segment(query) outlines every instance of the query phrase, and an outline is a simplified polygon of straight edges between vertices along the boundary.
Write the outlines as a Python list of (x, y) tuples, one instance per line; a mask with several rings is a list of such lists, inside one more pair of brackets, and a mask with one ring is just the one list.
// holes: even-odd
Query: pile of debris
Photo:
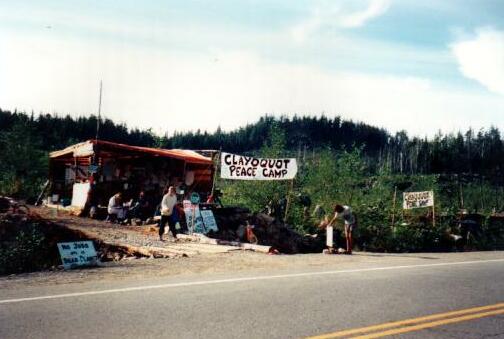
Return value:
[[(269, 246), (272, 252), (277, 252), (286, 254), (309, 253), (321, 253), (326, 247), (326, 230), (320, 230), (315, 234), (310, 234), (302, 235), (295, 231), (292, 226), (287, 224), (280, 220), (263, 213), (251, 213), (250, 210), (243, 208), (231, 208), (214, 208), (213, 211), (216, 221), (219, 226), (219, 231), (209, 233), (208, 237), (229, 241), (234, 241)], [(339, 231), (336, 229), (333, 238), (336, 244), (343, 244), (343, 240)]]

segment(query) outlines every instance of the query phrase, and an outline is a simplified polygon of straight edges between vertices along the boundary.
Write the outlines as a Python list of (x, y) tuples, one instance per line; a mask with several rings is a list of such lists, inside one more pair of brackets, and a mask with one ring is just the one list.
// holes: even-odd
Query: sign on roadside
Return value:
[(193, 204), (188, 200), (183, 200), (183, 207), (186, 220), (186, 223), (190, 233), (198, 233), (205, 234), (205, 228), (200, 210), (198, 204)]
[(200, 211), (203, 221), (205, 228), (205, 233), (209, 233), (207, 232), (212, 231), (218, 232), (218, 226), (215, 219), (213, 212), (211, 209), (202, 209)]
[(426, 191), (424, 192), (407, 192), (403, 193), (403, 209), (411, 209), (427, 207), (434, 207), (434, 191)]
[(64, 269), (70, 269), (82, 266), (93, 266), (97, 265), (98, 261), (98, 257), (92, 241), (76, 241), (74, 242), (69, 242), (57, 243), (57, 245), (63, 265)]

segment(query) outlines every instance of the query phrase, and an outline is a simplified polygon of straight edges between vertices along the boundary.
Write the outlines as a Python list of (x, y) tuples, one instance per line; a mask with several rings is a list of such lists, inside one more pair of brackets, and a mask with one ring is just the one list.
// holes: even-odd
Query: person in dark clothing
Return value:
[(344, 227), (346, 242), (346, 254), (352, 254), (353, 242), (353, 232), (357, 225), (357, 219), (355, 215), (352, 211), (350, 207), (344, 205), (336, 204), (334, 208), (334, 215), (328, 225), (332, 225), (334, 223), (338, 220), (342, 220), (344, 223)]
[(130, 206), (129, 214), (130, 218), (135, 218), (144, 221), (148, 216), (150, 204), (146, 197), (144, 192), (142, 191), (141, 191), (136, 201), (133, 201), (131, 208)]

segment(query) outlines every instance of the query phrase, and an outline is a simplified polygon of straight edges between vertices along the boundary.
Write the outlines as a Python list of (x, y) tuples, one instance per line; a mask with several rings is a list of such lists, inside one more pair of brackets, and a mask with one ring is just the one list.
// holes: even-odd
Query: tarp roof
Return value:
[(57, 158), (70, 155), (75, 156), (89, 156), (93, 154), (93, 146), (96, 145), (101, 146), (103, 150), (112, 151), (128, 151), (138, 153), (149, 154), (155, 156), (174, 158), (185, 161), (188, 163), (201, 164), (212, 164), (212, 159), (204, 156), (192, 150), (172, 149), (164, 149), (154, 148), (135, 146), (99, 140), (89, 140), (68, 147), (62, 150), (56, 151), (50, 153), (50, 158)]

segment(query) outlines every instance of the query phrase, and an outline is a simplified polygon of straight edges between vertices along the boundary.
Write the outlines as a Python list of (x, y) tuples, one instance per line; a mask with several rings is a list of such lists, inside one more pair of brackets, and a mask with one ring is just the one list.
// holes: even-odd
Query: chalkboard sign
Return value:
[(184, 204), (184, 213), (186, 218), (186, 222), (190, 233), (198, 233), (205, 234), (205, 228), (200, 210), (198, 205), (188, 205)]
[(57, 246), (60, 254), (64, 269), (70, 269), (82, 266), (95, 266), (98, 262), (98, 258), (92, 241), (78, 241), (74, 242), (70, 242), (58, 243)]
[(205, 227), (205, 233), (207, 233), (211, 230), (216, 232), (218, 231), (218, 227), (214, 216), (212, 210), (208, 209), (209, 210), (202, 210), (200, 211)]

